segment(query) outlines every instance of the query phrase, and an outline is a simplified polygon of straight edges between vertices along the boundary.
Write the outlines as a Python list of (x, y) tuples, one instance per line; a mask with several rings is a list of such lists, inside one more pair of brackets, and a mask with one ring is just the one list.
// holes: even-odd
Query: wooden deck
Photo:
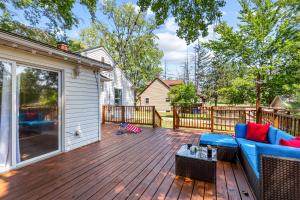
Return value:
[[(208, 183), (175, 176), (174, 156), (181, 143), (185, 143), (190, 142), (197, 143), (199, 135), (185, 132), (174, 132), (170, 129), (160, 129), (144, 128), (143, 134), (135, 135), (131, 135), (127, 134), (119, 136), (115, 135), (116, 130), (116, 126), (108, 125), (103, 126), (103, 137), (102, 141), (80, 148), (14, 171), (0, 175), (0, 199), (15, 199), (19, 200), (40, 199), (104, 199), (146, 199), (249, 199), (253, 199), (253, 195), (249, 188), (244, 174), (240, 166), (224, 162), (218, 162), (217, 169), (217, 184)], [(248, 196), (243, 193), (248, 192)]]

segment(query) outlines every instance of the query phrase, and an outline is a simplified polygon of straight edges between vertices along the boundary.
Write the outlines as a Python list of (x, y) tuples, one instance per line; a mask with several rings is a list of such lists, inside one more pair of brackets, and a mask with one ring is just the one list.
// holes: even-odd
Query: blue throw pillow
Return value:
[(269, 143), (274, 144), (276, 144), (276, 140), (277, 132), (278, 129), (274, 128), (275, 127), (270, 126), (268, 132), (268, 139)]
[(243, 124), (239, 123), (237, 125), (236, 123), (235, 130), (235, 134), (236, 138), (246, 138), (247, 126), (247, 124)]

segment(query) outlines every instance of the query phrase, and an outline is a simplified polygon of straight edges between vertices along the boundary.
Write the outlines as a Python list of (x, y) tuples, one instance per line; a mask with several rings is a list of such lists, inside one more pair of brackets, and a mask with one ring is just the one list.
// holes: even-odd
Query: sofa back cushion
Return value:
[(276, 144), (277, 131), (278, 129), (271, 126), (269, 128), (268, 135), (268, 139), (269, 143), (274, 144)]
[(280, 144), (280, 140), (282, 139), (289, 140), (294, 138), (295, 137), (283, 131), (278, 129), (277, 132), (276, 140), (276, 144)]
[(259, 124), (248, 122), (247, 127), (246, 139), (261, 142), (266, 142), (268, 141), (267, 138), (269, 127), (271, 125), (267, 124)]
[(236, 138), (246, 138), (247, 126), (247, 124), (238, 123), (237, 125), (236, 123), (235, 130), (235, 134)]

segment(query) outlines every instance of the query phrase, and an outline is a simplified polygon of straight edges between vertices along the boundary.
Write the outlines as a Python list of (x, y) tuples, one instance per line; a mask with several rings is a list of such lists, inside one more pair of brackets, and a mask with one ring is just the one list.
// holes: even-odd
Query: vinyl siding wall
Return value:
[[(169, 88), (168, 88), (158, 80), (155, 80), (140, 96), (140, 105), (143, 106), (155, 106), (157, 111), (164, 111), (171, 110), (171, 107), (170, 102), (166, 102), (166, 100), (168, 97)], [(149, 98), (149, 104), (146, 104), (146, 98)]]

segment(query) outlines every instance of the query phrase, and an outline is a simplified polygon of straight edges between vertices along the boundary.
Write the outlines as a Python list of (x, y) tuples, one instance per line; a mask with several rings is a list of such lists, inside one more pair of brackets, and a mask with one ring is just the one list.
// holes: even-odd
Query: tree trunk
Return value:
[(215, 106), (217, 106), (218, 101), (218, 97), (216, 96), (215, 95), (214, 102)]
[(258, 111), (261, 105), (261, 74), (259, 73), (257, 74), (256, 83), (256, 110)]

